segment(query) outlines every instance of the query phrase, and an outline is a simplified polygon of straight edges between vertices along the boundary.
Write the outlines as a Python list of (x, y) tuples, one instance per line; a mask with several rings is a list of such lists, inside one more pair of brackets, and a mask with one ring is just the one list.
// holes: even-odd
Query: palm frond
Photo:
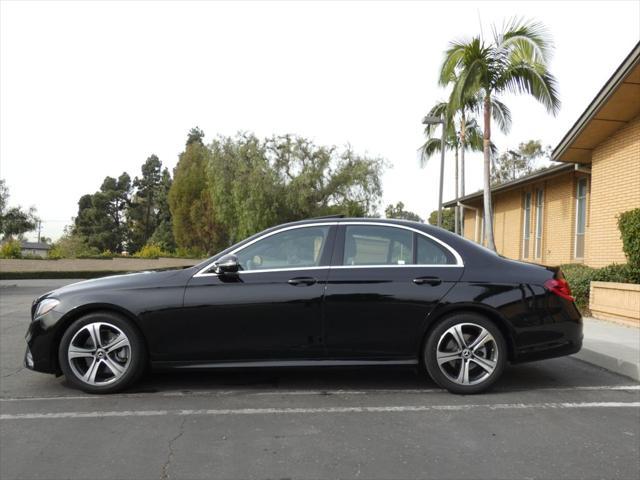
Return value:
[(484, 93), (481, 91), (477, 91), (472, 94), (466, 97), (463, 102), (462, 108), (464, 108), (465, 112), (470, 112), (476, 114), (482, 113), (483, 105)]
[(440, 71), (439, 84), (445, 86), (451, 83), (456, 74), (456, 71), (459, 67), (464, 57), (468, 42), (458, 41), (454, 41), (450, 43), (449, 47), (445, 52), (443, 62)]
[(552, 114), (556, 115), (560, 108), (560, 101), (555, 77), (549, 73), (544, 65), (521, 62), (511, 66), (505, 71), (501, 80), (501, 86), (514, 93), (526, 93), (531, 95), (537, 100)]
[(553, 49), (553, 44), (548, 30), (541, 22), (535, 21), (528, 21), (518, 18), (514, 18), (505, 25), (501, 34), (494, 36), (498, 48), (510, 52), (510, 56), (532, 62), (539, 62), (545, 64), (550, 60)]
[(441, 145), (442, 143), (440, 138), (434, 138), (436, 137), (427, 139), (425, 143), (420, 147), (421, 154), (419, 158), (419, 163), (421, 168), (424, 168), (426, 166), (428, 159), (436, 153), (441, 151)]
[(466, 149), (479, 152), (483, 150), (483, 131), (475, 119), (467, 120), (465, 127), (465, 141)]
[[(429, 110), (426, 116), (437, 117), (442, 117), (449, 118), (449, 112), (448, 114), (449, 107), (447, 102), (438, 102)], [(426, 119), (422, 121), (425, 126), (425, 135), (428, 137), (432, 136), (438, 127), (438, 124), (427, 124)]]
[(460, 72), (458, 79), (454, 85), (450, 98), (449, 104), (453, 110), (459, 110), (465, 103), (469, 99), (475, 96), (483, 87), (482, 81), (484, 70), (482, 59), (476, 59)]
[(509, 132), (512, 123), (512, 119), (510, 109), (504, 103), (492, 96), (491, 99), (491, 111), (493, 120), (495, 121), (501, 131), (505, 134)]

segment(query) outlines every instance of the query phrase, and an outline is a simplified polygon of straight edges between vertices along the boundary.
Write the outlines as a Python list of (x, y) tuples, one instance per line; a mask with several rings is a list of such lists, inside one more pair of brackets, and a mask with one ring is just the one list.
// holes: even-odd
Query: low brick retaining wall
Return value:
[(623, 323), (635, 325), (640, 327), (640, 284), (633, 284), (609, 282), (591, 282), (590, 287), (590, 298), (589, 307), (594, 317), (602, 319), (622, 321)]
[(139, 271), (177, 267), (186, 267), (194, 265), (202, 261), (197, 259), (168, 258), (150, 259), (128, 258), (113, 258), (111, 259), (68, 259), (50, 260), (0, 259), (0, 270), (3, 274), (14, 272), (20, 273), (35, 272), (110, 272)]

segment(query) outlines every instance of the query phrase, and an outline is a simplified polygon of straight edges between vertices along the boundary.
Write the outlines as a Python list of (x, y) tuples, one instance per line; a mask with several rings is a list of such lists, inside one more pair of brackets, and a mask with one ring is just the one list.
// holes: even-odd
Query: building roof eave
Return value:
[[(575, 170), (578, 165), (577, 164), (566, 164), (555, 165), (545, 169), (522, 177), (517, 179), (494, 186), (491, 190), (492, 194), (493, 194), (513, 189), (528, 183), (537, 181), (543, 178), (551, 177), (560, 174)], [(459, 203), (463, 203), (481, 198), (483, 194), (483, 190), (479, 190), (479, 191), (443, 203), (443, 207), (448, 208), (456, 206)]]
[[(594, 148), (600, 143), (623, 127), (640, 113), (640, 102), (636, 102), (640, 91), (640, 42), (638, 42), (629, 54), (601, 89), (582, 114), (555, 148), (552, 154), (552, 159), (559, 162), (591, 163), (591, 155)], [(604, 110), (609, 110), (600, 118)]]

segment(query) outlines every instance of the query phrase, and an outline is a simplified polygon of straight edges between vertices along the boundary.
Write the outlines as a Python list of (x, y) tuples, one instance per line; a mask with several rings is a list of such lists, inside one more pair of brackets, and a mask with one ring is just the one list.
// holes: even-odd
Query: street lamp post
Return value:
[(423, 121), (423, 124), (432, 125), (442, 124), (441, 149), (440, 176), (439, 179), (439, 196), (437, 220), (437, 226), (442, 227), (442, 214), (443, 192), (444, 170), (445, 146), (445, 118), (443, 114), (441, 117), (430, 116), (426, 116)]

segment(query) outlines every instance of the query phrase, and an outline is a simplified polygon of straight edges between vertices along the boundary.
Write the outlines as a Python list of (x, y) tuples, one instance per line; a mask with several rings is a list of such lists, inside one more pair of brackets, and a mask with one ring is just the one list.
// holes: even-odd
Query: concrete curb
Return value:
[(640, 382), (640, 328), (633, 326), (627, 326), (617, 323), (584, 317), (584, 340), (582, 350), (573, 357), (589, 363)]
[(584, 348), (572, 357), (576, 358), (580, 360), (630, 378), (636, 381), (640, 382), (640, 365), (636, 364), (588, 348)]

